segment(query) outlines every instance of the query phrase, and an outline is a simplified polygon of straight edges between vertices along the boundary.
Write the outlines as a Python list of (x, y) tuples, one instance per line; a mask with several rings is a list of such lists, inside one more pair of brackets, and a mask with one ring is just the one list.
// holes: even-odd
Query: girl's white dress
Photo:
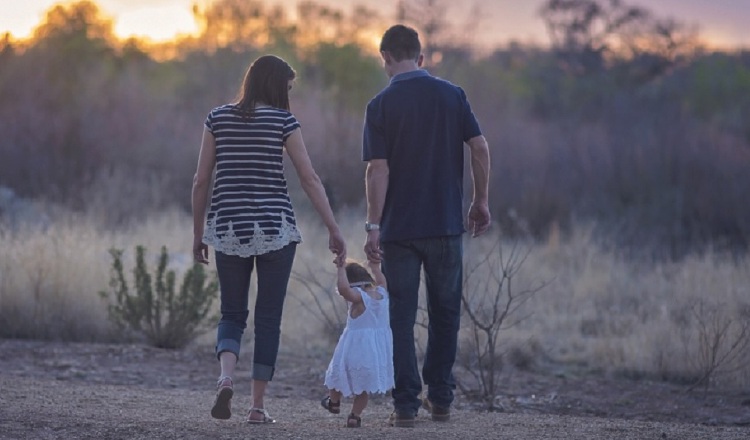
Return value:
[(340, 391), (345, 397), (364, 393), (384, 393), (394, 387), (393, 351), (393, 339), (389, 321), (389, 301), (388, 292), (378, 285), (377, 290), (383, 299), (374, 299), (359, 287), (353, 287), (363, 298), (365, 310), (358, 318), (351, 318), (351, 303), (349, 303), (346, 326), (340, 337), (325, 375), (325, 387)]

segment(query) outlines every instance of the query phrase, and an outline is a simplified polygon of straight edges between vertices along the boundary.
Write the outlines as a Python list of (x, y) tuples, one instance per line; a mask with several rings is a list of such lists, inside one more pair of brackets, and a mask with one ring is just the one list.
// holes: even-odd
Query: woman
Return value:
[[(247, 71), (237, 102), (212, 109), (206, 120), (192, 193), (194, 232), (193, 251), (196, 262), (208, 264), (208, 245), (214, 247), (221, 294), (221, 319), (218, 324), (216, 352), (221, 368), (216, 397), (211, 413), (214, 418), (227, 419), (231, 417), (232, 377), (239, 356), (242, 336), (247, 325), (249, 288), (252, 269), (257, 266), (257, 294), (254, 316), (255, 337), (252, 376), (252, 407), (247, 416), (248, 423), (275, 423), (264, 407), (264, 395), (268, 383), (273, 377), (279, 344), (282, 310), (297, 244), (301, 241), (283, 172), (283, 150), (289, 155), (304, 190), (329, 231), (329, 248), (342, 262), (346, 255), (344, 241), (320, 180), (313, 168), (304, 144), (299, 123), (289, 109), (288, 91), (292, 88), (295, 72), (284, 60), (267, 54), (255, 60)], [(216, 172), (210, 208), (206, 214), (211, 177)]]

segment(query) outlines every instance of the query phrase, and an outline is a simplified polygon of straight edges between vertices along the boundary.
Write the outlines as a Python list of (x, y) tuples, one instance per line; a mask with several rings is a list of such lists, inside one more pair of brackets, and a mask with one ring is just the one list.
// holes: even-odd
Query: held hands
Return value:
[(345, 261), (339, 257), (337, 255), (332, 261), (334, 265), (335, 265), (337, 269), (343, 269), (345, 266)]
[(468, 225), (473, 237), (476, 237), (482, 234), (488, 230), (491, 222), (491, 215), (487, 203), (479, 203), (473, 202), (468, 213)]
[(367, 236), (364, 248), (365, 255), (367, 256), (368, 262), (375, 263), (380, 263), (383, 257), (383, 252), (380, 247), (380, 243), (379, 239), (380, 235), (380, 230), (372, 230), (367, 232)]
[(334, 262), (338, 268), (339, 267), (343, 266), (346, 259), (346, 248), (344, 239), (339, 229), (334, 231), (329, 232), (329, 250), (336, 255)]

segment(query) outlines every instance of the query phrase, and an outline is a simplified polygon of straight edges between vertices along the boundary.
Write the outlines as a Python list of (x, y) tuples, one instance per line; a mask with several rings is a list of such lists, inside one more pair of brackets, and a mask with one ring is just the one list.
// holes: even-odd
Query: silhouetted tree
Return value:
[(209, 4), (204, 9), (194, 4), (193, 13), (201, 28), (199, 40), (203, 48), (209, 50), (215, 50), (219, 48), (231, 48), (235, 50), (243, 50), (271, 45), (292, 31), (282, 5), (267, 7), (262, 0), (218, 0)]
[(447, 12), (448, 2), (444, 0), (410, 0), (412, 1), (399, 0), (397, 7), (396, 20), (413, 24), (419, 31), (425, 57), (428, 62), (435, 62), (433, 54), (438, 53), (440, 46), (445, 42), (441, 41), (448, 28)]
[[(12, 107), (6, 107), (0, 112), (7, 127), (4, 131), (8, 144), (0, 146), (5, 157), (3, 175), (23, 183), (23, 187), (18, 189), (23, 194), (35, 193), (45, 189), (56, 195), (64, 196), (72, 190), (73, 184), (86, 175), (100, 158), (105, 145), (87, 142), (93, 131), (88, 115), (91, 110), (89, 96), (104, 97), (115, 66), (115, 49), (109, 45), (114, 41), (111, 20), (103, 16), (95, 3), (88, 1), (74, 3), (57, 5), (48, 10), (45, 20), (34, 30), (32, 39), (25, 51), (3, 62), (3, 80), (0, 84), (0, 93)], [(20, 156), (28, 156), (34, 160), (18, 160)]]
[(472, 3), (470, 8), (465, 8), (468, 12), (463, 24), (459, 23), (458, 17), (449, 15), (451, 2), (444, 0), (399, 0), (396, 7), (396, 20), (415, 27), (419, 31), (426, 62), (432, 67), (443, 62), (447, 52), (470, 52), (473, 36), (477, 34), (482, 15), (478, 3)]
[(662, 73), (681, 55), (691, 50), (695, 44), (696, 31), (672, 19), (657, 18), (645, 8), (628, 5), (620, 0), (548, 0), (539, 11), (546, 24), (554, 49), (567, 69), (575, 73), (587, 73), (600, 72), (617, 60), (627, 60), (631, 75), (642, 82)]

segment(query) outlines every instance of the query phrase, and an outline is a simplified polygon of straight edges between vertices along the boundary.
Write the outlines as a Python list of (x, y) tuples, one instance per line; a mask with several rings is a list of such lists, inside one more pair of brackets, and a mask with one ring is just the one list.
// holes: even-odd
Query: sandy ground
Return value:
[[(750, 391), (687, 393), (683, 387), (648, 382), (593, 378), (576, 378), (525, 373), (512, 374), (503, 384), (502, 412), (486, 412), (459, 396), (450, 422), (434, 423), (422, 412), (414, 429), (389, 427), (390, 400), (384, 396), (374, 398), (364, 415), (362, 429), (344, 428), (345, 415), (331, 415), (319, 407), (318, 399), (323, 396), (322, 375), (327, 360), (287, 353), (280, 357), (276, 376), (270, 387), (266, 405), (277, 424), (260, 426), (243, 423), (249, 405), (249, 372), (241, 369), (235, 377), (234, 416), (228, 421), (216, 421), (209, 416), (218, 369), (209, 346), (176, 351), (161, 350), (139, 345), (75, 344), (34, 341), (0, 340), (0, 439), (233, 439), (240, 438), (285, 439), (385, 439), (618, 439), (750, 439)], [(350, 402), (344, 401), (343, 414)]]

